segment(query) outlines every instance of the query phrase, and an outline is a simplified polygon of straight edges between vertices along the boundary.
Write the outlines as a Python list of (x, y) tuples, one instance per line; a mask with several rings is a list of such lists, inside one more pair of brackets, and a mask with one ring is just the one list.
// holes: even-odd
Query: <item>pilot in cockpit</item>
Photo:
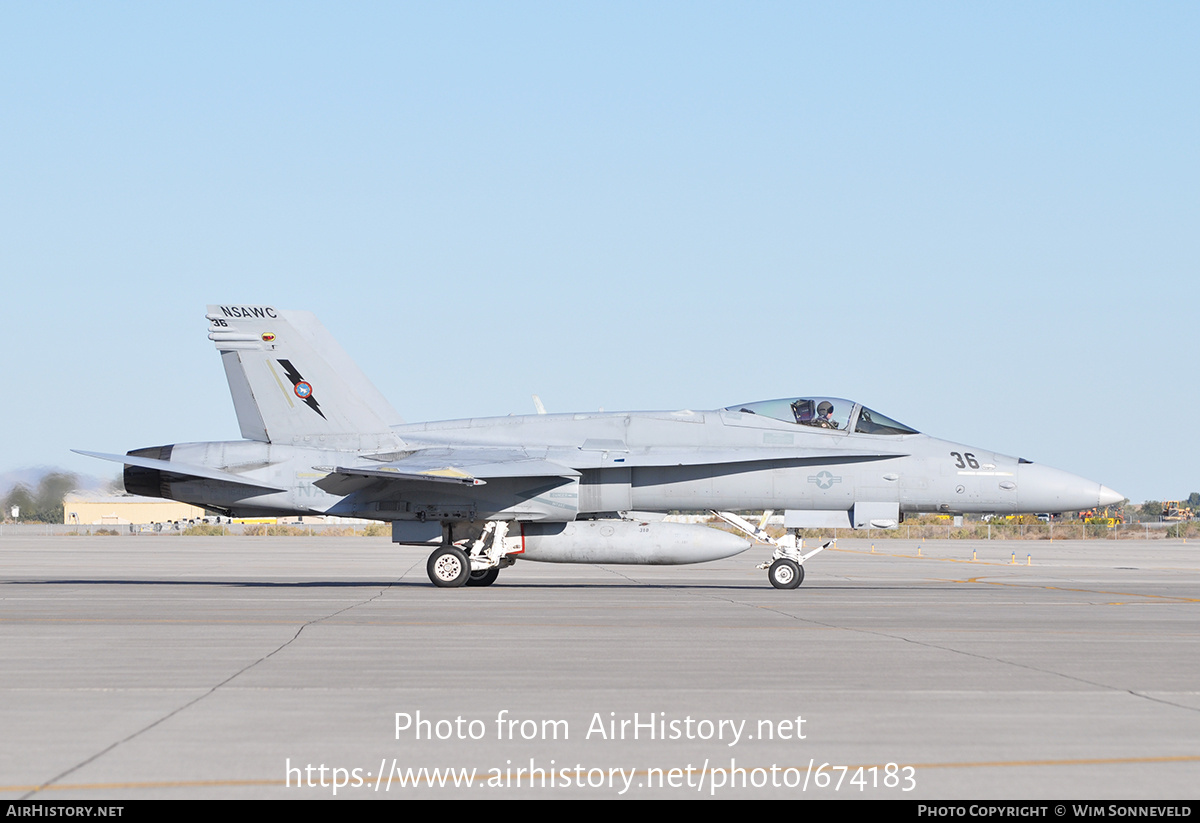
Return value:
[(838, 422), (833, 420), (834, 406), (828, 401), (822, 401), (818, 406), (818, 417), (810, 424), (818, 427), (835, 429), (839, 426)]
[(839, 429), (839, 423), (833, 419), (834, 405), (827, 400), (818, 403), (814, 415), (814, 401), (807, 399), (799, 399), (790, 404), (797, 423), (809, 426), (832, 429)]

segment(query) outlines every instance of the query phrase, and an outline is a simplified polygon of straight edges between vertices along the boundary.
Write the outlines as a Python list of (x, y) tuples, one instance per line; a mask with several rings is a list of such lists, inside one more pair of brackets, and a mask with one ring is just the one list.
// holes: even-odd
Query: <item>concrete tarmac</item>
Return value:
[(0, 796), (43, 800), (169, 798), (633, 797), (987, 799), (1195, 799), (1200, 777), (1200, 546), (1179, 541), (874, 541), (848, 540), (808, 561), (806, 582), (796, 591), (774, 590), (754, 564), (768, 557), (766, 548), (698, 567), (641, 567), (516, 564), (490, 588), (442, 590), (427, 582), (424, 550), (395, 547), (381, 537), (0, 537)]

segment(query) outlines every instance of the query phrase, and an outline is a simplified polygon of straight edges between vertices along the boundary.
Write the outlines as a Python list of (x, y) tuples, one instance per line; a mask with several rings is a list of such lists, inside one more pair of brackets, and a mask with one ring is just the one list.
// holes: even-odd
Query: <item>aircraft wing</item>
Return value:
[(285, 491), (283, 487), (271, 485), (233, 473), (209, 467), (152, 458), (124, 455), (109, 454), (78, 450), (71, 450), (78, 454), (138, 467), (163, 471), (180, 476), (221, 481), (274, 492)]
[(329, 493), (343, 495), (381, 480), (402, 483), (418, 483), (462, 485), (470, 486), (485, 485), (489, 479), (524, 477), (579, 477), (579, 471), (562, 464), (531, 456), (524, 449), (465, 449), (431, 448), (417, 451), (395, 461), (334, 467), (330, 474), (315, 484)]

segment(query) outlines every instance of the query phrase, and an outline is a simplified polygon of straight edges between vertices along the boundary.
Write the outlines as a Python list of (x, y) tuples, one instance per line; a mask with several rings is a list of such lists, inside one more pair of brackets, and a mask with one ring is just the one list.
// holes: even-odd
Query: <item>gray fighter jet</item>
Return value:
[[(778, 588), (794, 588), (803, 580), (805, 555), (792, 539), (775, 540), (735, 512), (783, 510), (787, 528), (895, 528), (907, 513), (1027, 513), (1079, 510), (1117, 503), (1123, 496), (1095, 482), (1033, 462), (931, 437), (848, 399), (808, 396), (743, 403), (721, 409), (528, 415), (406, 424), (311, 313), (260, 306), (209, 305), (209, 336), (221, 354), (243, 440), (178, 444), (136, 449), (122, 455), (80, 452), (122, 463), (128, 492), (183, 501), (231, 516), (336, 515), (390, 521), (395, 543), (431, 545), (428, 574), (437, 586), (488, 585), (517, 559), (612, 564), (688, 564), (732, 556), (761, 541), (774, 546), (768, 578)], [(711, 509), (745, 536), (698, 525), (664, 522), (658, 512)]]

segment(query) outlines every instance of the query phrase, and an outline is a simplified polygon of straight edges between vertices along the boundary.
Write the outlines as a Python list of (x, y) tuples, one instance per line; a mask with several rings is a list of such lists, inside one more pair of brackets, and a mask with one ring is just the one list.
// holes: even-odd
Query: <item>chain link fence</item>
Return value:
[(273, 524), (251, 523), (208, 524), (200, 522), (192, 523), (181, 523), (87, 525), (28, 523), (0, 524), (0, 538), (7, 536), (95, 536), (136, 535), (150, 537), (241, 535), (251, 536), (391, 536), (390, 523), (352, 524)]
[(1200, 520), (1175, 523), (1142, 523), (1120, 524), (1110, 527), (1103, 524), (1088, 524), (1080, 521), (1052, 522), (1047, 523), (1025, 524), (968, 522), (958, 526), (950, 523), (926, 524), (901, 524), (895, 529), (870, 529), (854, 531), (849, 529), (800, 530), (798, 534), (806, 538), (864, 536), (870, 539), (922, 539), (1013, 540), (1179, 539), (1200, 538)]
[[(1042, 540), (1200, 539), (1200, 521), (1193, 520), (1175, 523), (1135, 523), (1110, 526), (1072, 521), (1029, 524), (968, 522), (956, 526), (951, 523), (902, 523), (895, 529), (804, 529), (796, 533), (804, 538), (857, 537), (875, 540), (886, 539)], [(0, 524), (0, 538), (7, 536), (92, 536), (139, 535), (150, 537), (243, 535), (250, 536), (391, 536), (390, 523), (353, 524), (264, 524), (258, 523), (192, 524), (182, 523), (90, 525), (23, 523)], [(707, 515), (698, 515), (696, 520), (708, 520)]]

